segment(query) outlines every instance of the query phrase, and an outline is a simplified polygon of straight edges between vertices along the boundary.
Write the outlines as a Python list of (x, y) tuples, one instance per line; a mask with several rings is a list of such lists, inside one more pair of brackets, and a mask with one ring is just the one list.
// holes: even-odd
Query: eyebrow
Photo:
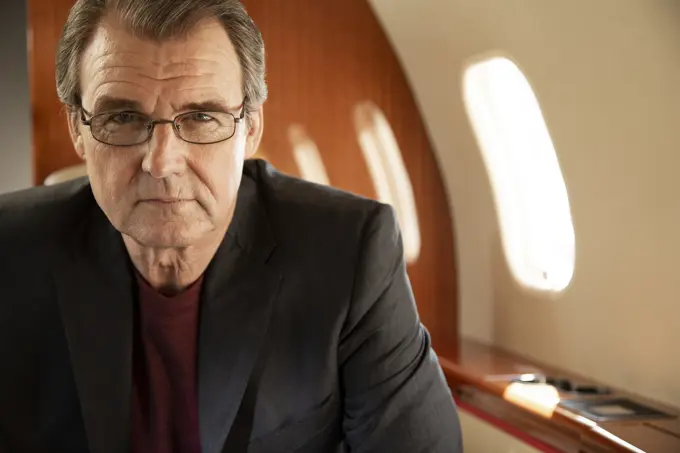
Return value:
[(140, 102), (130, 99), (113, 97), (105, 95), (98, 98), (96, 101), (93, 109), (95, 113), (117, 110), (126, 110), (143, 111), (143, 108)]
[(179, 110), (182, 111), (206, 111), (229, 112), (235, 110), (241, 106), (233, 107), (229, 107), (223, 102), (219, 100), (208, 100), (201, 102), (192, 102), (182, 105)]

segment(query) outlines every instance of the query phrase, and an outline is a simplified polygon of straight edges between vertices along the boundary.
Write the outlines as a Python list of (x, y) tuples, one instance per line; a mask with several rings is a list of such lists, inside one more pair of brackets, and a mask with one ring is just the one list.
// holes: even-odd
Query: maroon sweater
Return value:
[(167, 298), (156, 291), (138, 275), (139, 295), (139, 322), (135, 323), (133, 358), (133, 373), (131, 430), (132, 453), (201, 453), (199, 430), (197, 400), (196, 367), (199, 301), (202, 278), (181, 294)]

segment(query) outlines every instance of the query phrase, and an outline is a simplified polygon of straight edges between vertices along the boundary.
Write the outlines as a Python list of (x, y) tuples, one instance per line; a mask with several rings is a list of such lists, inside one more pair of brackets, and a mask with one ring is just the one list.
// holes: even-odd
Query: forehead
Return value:
[(160, 42), (134, 37), (115, 17), (107, 16), (98, 26), (81, 59), (80, 81), (83, 103), (86, 108), (93, 108), (100, 98), (120, 98), (129, 99), (138, 103), (151, 113), (159, 109), (177, 110), (182, 104), (215, 101), (238, 106), (242, 99), (242, 77), (238, 56), (226, 32), (218, 20), (206, 21), (198, 25), (184, 37)]

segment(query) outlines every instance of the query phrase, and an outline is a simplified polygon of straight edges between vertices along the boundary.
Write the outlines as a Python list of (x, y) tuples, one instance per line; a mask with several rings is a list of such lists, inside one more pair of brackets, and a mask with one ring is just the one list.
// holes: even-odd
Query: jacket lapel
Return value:
[[(116, 453), (130, 451), (130, 407), (132, 372), (133, 302), (136, 287), (132, 277), (133, 269), (121, 237), (92, 199), (92, 207), (90, 216), (63, 246), (54, 267), (55, 283), (86, 431), (90, 453)], [(200, 433), (203, 453), (220, 453), (236, 417), (248, 384), (254, 379), (253, 372), (266, 339), (275, 301), (283, 278), (281, 265), (274, 252), (275, 244), (265, 209), (255, 182), (244, 173), (233, 221), (225, 238), (206, 272), (201, 300), (198, 353), (198, 394)]]
[(73, 233), (71, 241), (65, 244), (61, 258), (55, 267), (55, 280), (62, 317), (69, 346), (71, 359), (90, 451), (94, 453), (108, 453), (129, 451), (132, 336), (134, 286), (131, 277), (129, 260), (119, 233), (114, 229), (92, 199), (93, 209), (88, 221), (82, 223), (82, 229)]
[(233, 220), (226, 237), (207, 271), (202, 300), (199, 335), (198, 386), (200, 433), (203, 453), (218, 453), (222, 450), (228, 435), (231, 443), (234, 433), (229, 434), (250, 379), (260, 379), (252, 374), (256, 363), (260, 357), (266, 339), (275, 299), (278, 293), (282, 278), (281, 268), (274, 254), (275, 243), (263, 204), (260, 200), (255, 182), (244, 175)]

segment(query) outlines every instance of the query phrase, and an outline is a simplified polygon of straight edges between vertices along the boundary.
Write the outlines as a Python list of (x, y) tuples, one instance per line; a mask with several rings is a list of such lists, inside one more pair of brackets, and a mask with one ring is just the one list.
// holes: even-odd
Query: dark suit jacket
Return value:
[[(462, 451), (460, 427), (455, 408), (427, 334), (420, 324), (402, 256), (401, 239), (392, 209), (380, 203), (284, 176), (259, 160), (246, 163), (234, 220), (206, 275), (201, 299), (198, 356), (198, 394), (201, 442), (205, 453), (246, 451), (237, 438), (247, 432), (248, 453), (297, 452), (453, 453)], [(130, 262), (120, 236), (100, 210), (85, 178), (56, 186), (33, 188), (0, 197), (0, 451), (16, 452), (123, 453), (130, 449), (131, 347), (136, 289)]]

